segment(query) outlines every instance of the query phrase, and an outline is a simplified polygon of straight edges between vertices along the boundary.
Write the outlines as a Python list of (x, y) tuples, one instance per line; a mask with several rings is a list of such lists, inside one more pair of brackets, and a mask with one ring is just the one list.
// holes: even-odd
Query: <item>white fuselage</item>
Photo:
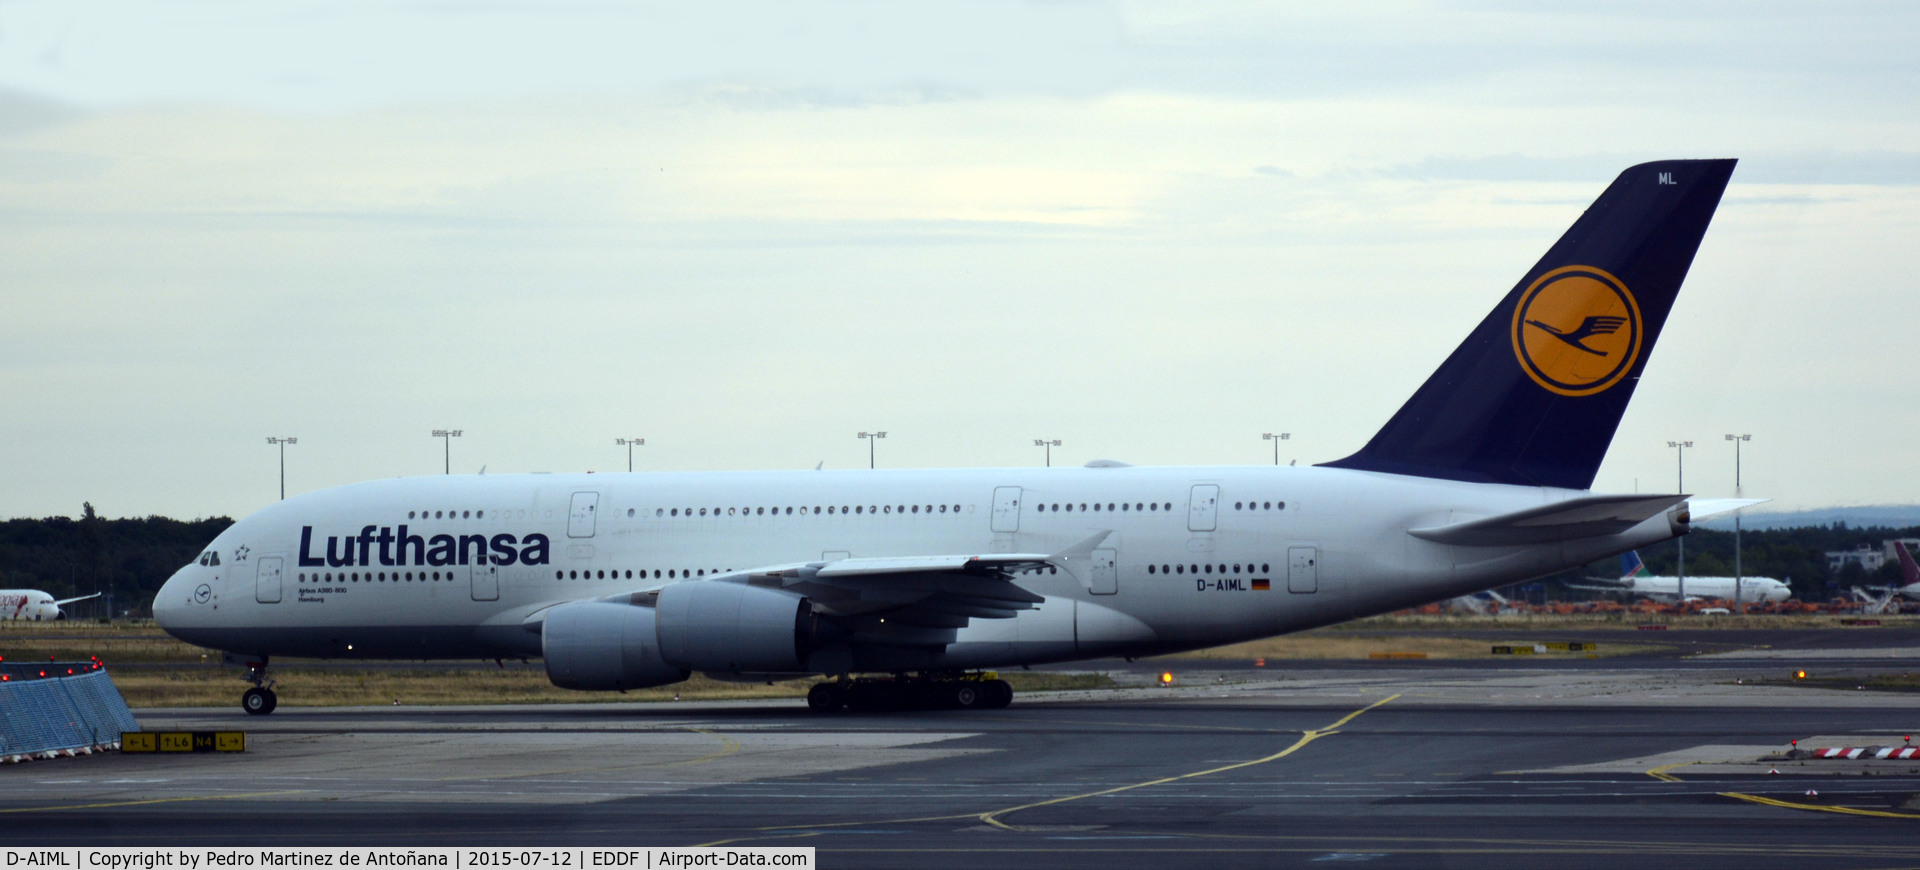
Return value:
[[(210, 547), (219, 565), (191, 564), (173, 576), (155, 598), (154, 613), (166, 630), (190, 642), (246, 655), (437, 658), (538, 655), (541, 637), (522, 620), (557, 603), (648, 590), (730, 571), (857, 557), (1054, 552), (1108, 531), (1088, 571), (1023, 573), (1014, 582), (1048, 600), (1013, 619), (973, 619), (936, 660), (916, 660), (915, 666), (984, 667), (1196, 648), (1262, 637), (1420, 604), (1539, 576), (1672, 537), (1677, 528), (1659, 515), (1621, 534), (1551, 546), (1459, 547), (1409, 536), (1408, 529), (1468, 520), (1585, 495), (1571, 490), (1470, 483), (1339, 469), (1255, 466), (439, 476), (368, 482), (301, 495), (265, 508), (222, 532)], [(856, 660), (874, 671), (894, 666), (870, 655)]]
[(50, 594), (40, 590), (24, 589), (0, 589), (0, 620), (46, 621), (60, 618), (61, 612), (55, 598)]
[[(1680, 578), (1673, 576), (1638, 576), (1624, 579), (1624, 592), (1660, 601), (1675, 602), (1680, 598)], [(1791, 595), (1791, 588), (1780, 580), (1763, 577), (1739, 577), (1740, 600), (1749, 603), (1773, 603), (1786, 601)], [(1723, 576), (1687, 576), (1684, 582), (1686, 599), (1733, 599), (1736, 578)]]

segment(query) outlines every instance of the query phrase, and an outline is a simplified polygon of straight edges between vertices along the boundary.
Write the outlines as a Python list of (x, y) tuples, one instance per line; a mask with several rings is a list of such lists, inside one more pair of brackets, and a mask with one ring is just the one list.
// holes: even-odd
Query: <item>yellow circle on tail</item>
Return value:
[(1555, 394), (1574, 397), (1594, 395), (1615, 386), (1630, 371), (1639, 354), (1643, 337), (1642, 321), (1636, 300), (1620, 280), (1606, 271), (1588, 266), (1566, 266), (1544, 273), (1524, 291), (1514, 311), (1510, 338), (1520, 365), (1535, 383)]

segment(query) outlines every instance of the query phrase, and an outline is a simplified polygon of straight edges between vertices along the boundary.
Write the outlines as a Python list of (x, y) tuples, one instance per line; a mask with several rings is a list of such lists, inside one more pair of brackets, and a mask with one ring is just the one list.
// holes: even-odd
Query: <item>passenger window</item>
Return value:
[(1155, 566), (1150, 564), (1147, 566), (1148, 574), (1152, 574), (1156, 573)]
[(1181, 574), (1185, 573), (1185, 565), (1175, 565), (1176, 573)]

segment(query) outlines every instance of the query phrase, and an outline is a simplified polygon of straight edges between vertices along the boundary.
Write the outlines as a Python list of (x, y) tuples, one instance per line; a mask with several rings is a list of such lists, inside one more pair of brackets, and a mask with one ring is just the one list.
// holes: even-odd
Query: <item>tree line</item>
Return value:
[[(56, 517), (0, 521), (0, 588), (37, 588), (62, 599), (102, 592), (112, 596), (114, 615), (149, 616), (154, 594), (174, 572), (195, 559), (218, 534), (234, 523), (231, 518), (218, 517), (186, 521), (157, 516), (141, 518), (107, 519), (97, 516), (90, 504), (85, 504), (80, 518)], [(69, 613), (80, 616), (107, 614), (103, 599), (68, 606)]]

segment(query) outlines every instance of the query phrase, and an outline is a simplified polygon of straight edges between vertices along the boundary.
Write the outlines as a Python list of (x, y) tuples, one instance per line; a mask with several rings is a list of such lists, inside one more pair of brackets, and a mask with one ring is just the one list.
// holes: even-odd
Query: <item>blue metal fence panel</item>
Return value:
[(91, 730), (94, 743), (117, 742), (122, 731), (138, 729), (127, 706), (105, 671), (93, 671), (88, 673), (59, 681)]
[(0, 755), (27, 755), (54, 750), (74, 749), (118, 741), (124, 731), (138, 730), (138, 725), (105, 671), (96, 671), (71, 677), (0, 682)]

